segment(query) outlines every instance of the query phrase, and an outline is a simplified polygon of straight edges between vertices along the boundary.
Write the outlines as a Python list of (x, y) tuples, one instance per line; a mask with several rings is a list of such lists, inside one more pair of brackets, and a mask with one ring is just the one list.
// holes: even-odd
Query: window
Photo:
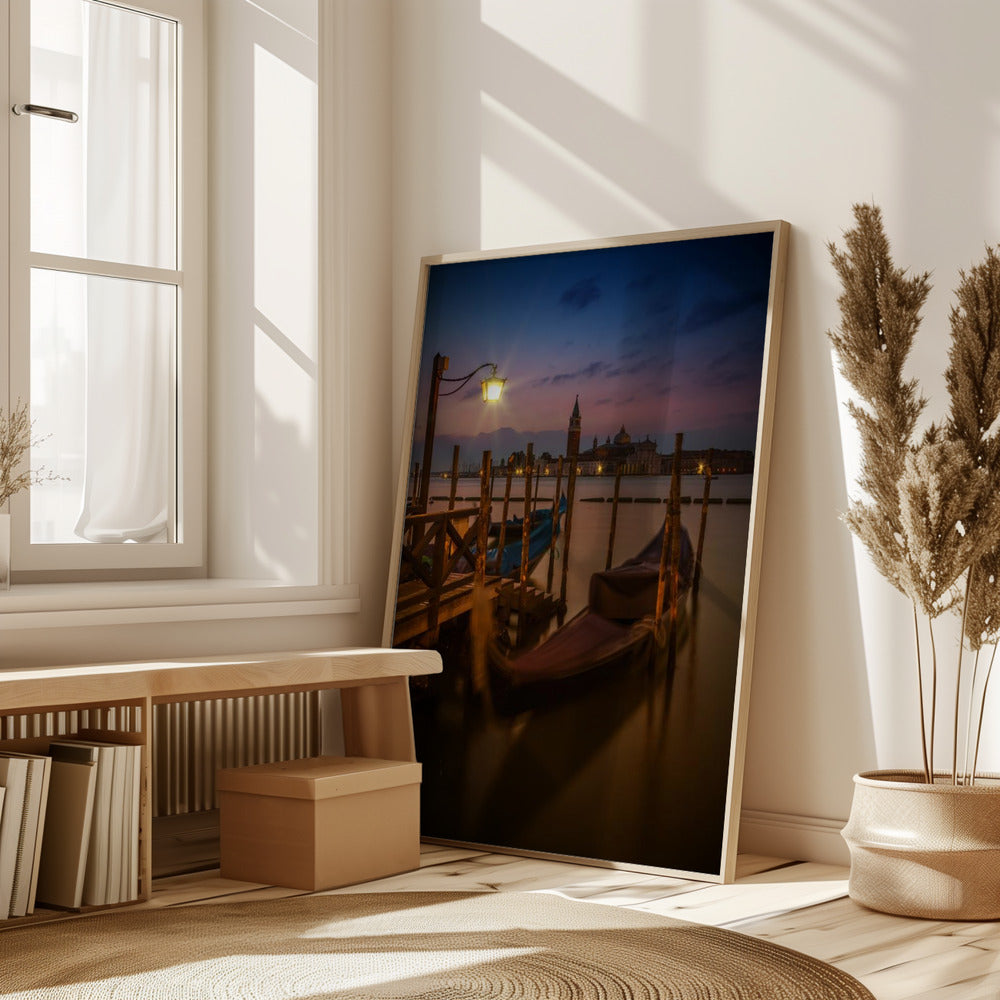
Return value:
[(32, 462), (64, 477), (35, 487), (12, 502), (14, 566), (56, 578), (63, 572), (203, 571), (205, 526), (204, 276), (205, 272), (203, 25), (198, 0), (148, 0), (140, 5), (91, 0), (10, 0), (9, 188), (28, 195), (10, 198), (9, 398), (27, 400), (41, 443), (32, 451)]

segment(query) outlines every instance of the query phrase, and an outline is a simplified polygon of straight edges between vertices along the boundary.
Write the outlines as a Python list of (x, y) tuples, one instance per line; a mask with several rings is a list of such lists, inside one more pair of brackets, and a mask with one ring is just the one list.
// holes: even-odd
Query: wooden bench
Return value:
[[(440, 656), (436, 651), (370, 648), (310, 651), (17, 669), (0, 672), (0, 748), (28, 752), (46, 752), (52, 734), (20, 733), (23, 717), (87, 711), (86, 737), (139, 744), (143, 747), (139, 842), (140, 874), (140, 900), (148, 899), (152, 890), (151, 831), (151, 722), (153, 705), (315, 690), (340, 689), (345, 749), (347, 755), (410, 761), (415, 760), (408, 678), (442, 671)], [(56, 915), (49, 912), (2, 922), (4, 927)]]

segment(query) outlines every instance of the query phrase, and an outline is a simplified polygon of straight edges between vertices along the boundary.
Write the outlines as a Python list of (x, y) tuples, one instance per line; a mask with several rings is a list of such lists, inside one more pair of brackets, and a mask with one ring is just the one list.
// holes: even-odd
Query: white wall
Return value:
[[(883, 207), (898, 263), (934, 272), (936, 283), (912, 365), (941, 414), (948, 311), (957, 273), (1000, 237), (1000, 83), (992, 50), (1000, 31), (1000, 7), (991, 0), (622, 0), (397, 0), (394, 9), (394, 294), (395, 399), (404, 400), (418, 260), (427, 254), (777, 218), (793, 224), (780, 363), (745, 782), (741, 849), (842, 861), (846, 856), (836, 832), (849, 812), (852, 773), (875, 766), (918, 766), (919, 753), (910, 610), (877, 576), (837, 519), (856, 468), (853, 431), (843, 423), (826, 331), (838, 322), (835, 280), (824, 245), (851, 224), (851, 203), (871, 199)], [(1000, 767), (996, 742), (986, 764)]]

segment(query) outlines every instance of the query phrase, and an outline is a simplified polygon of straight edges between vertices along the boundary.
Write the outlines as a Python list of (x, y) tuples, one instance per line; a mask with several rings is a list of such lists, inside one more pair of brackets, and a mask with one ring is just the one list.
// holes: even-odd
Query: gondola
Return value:
[[(501, 639), (494, 638), (489, 645), (489, 663), (498, 677), (507, 687), (518, 689), (556, 685), (570, 678), (624, 669), (637, 664), (654, 665), (665, 653), (667, 642), (663, 622), (654, 621), (662, 544), (662, 531), (636, 555), (610, 570), (593, 574), (590, 581), (588, 606), (535, 648), (520, 653), (507, 649)], [(678, 567), (678, 609), (680, 613), (691, 586), (694, 564), (693, 550), (686, 530), (681, 527)], [(669, 584), (663, 620), (669, 615)]]
[[(523, 552), (523, 518), (515, 517), (507, 521), (505, 526), (500, 522), (494, 522), (490, 527), (487, 551), (487, 571), (491, 574), (508, 577), (519, 571)], [(535, 511), (531, 517), (527, 566), (529, 573), (551, 546), (554, 534), (558, 538), (561, 518), (567, 507), (565, 496), (560, 496), (557, 515), (554, 520), (552, 506)], [(501, 532), (503, 533), (503, 549), (498, 558), (498, 549)]]

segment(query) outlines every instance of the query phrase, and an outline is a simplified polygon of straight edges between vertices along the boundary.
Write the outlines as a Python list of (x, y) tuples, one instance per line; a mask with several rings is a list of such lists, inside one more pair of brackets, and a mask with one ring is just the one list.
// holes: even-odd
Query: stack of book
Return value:
[(41, 844), (37, 897), (39, 903), (65, 908), (126, 902), (138, 898), (139, 859), (138, 854), (139, 805), (141, 780), (141, 747), (62, 738), (51, 741), (49, 753), (51, 764), (47, 814)]
[(49, 757), (0, 750), (0, 880), (0, 918), (23, 916), (34, 912), (39, 875), (42, 837), (45, 826), (51, 766)]

